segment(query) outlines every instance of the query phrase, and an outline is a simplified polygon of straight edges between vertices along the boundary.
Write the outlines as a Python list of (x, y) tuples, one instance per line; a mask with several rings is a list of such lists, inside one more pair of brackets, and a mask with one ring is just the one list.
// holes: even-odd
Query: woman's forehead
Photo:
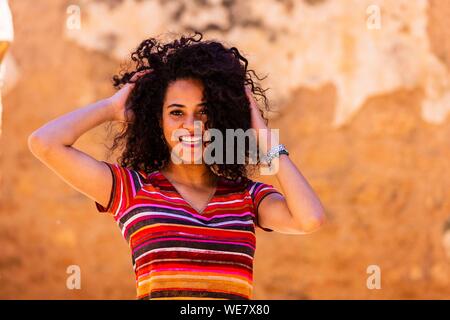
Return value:
[(182, 79), (178, 79), (173, 81), (169, 83), (168, 87), (168, 91), (176, 92), (184, 90), (190, 90), (203, 92), (203, 85), (202, 81), (198, 79), (188, 78), (184, 78)]
[(204, 88), (202, 83), (198, 80), (188, 79), (181, 79), (173, 82), (168, 86), (165, 97), (165, 105), (167, 106), (172, 104), (191, 105), (197, 105), (203, 102), (203, 92)]

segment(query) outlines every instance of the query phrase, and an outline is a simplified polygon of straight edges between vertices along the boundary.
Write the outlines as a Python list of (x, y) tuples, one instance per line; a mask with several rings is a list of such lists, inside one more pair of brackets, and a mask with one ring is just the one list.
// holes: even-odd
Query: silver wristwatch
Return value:
[(280, 156), (280, 154), (284, 154), (289, 155), (289, 153), (286, 148), (283, 144), (279, 144), (279, 145), (272, 147), (268, 152), (264, 159), (268, 166), (270, 166), (273, 159)]

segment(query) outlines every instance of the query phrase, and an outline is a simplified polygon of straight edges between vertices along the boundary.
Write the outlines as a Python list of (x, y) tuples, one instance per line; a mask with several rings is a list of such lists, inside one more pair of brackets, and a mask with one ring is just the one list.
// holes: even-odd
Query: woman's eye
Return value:
[[(183, 115), (183, 112), (179, 110), (174, 110), (170, 112), (170, 114), (175, 116), (179, 116)], [(207, 110), (205, 109), (198, 112), (201, 113), (199, 114), (205, 115), (207, 114)]]
[(182, 112), (178, 110), (173, 110), (175, 111), (171, 111), (170, 114), (177, 116), (182, 115)]

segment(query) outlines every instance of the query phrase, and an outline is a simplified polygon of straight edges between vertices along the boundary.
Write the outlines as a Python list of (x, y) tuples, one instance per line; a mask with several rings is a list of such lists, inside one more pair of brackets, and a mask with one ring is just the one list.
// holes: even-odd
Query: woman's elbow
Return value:
[(314, 232), (315, 231), (319, 229), (325, 224), (326, 220), (325, 214), (322, 210), (321, 212), (317, 213), (311, 224), (311, 228)]
[(34, 131), (33, 133), (28, 136), (27, 145), (28, 143), (28, 148), (34, 156), (38, 157), (42, 157), (43, 156), (48, 152), (50, 144), (48, 142), (38, 131)]
[(314, 212), (316, 213), (310, 215), (310, 217), (301, 223), (298, 228), (300, 233), (304, 234), (311, 233), (312, 233), (318, 230), (326, 223), (326, 219), (325, 215), (323, 211), (318, 211), (320, 212)]

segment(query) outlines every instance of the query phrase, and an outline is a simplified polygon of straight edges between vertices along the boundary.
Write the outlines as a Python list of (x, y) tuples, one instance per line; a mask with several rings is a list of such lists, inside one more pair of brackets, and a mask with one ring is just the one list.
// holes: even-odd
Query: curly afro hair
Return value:
[[(245, 88), (247, 84), (260, 101), (262, 97), (264, 109), (269, 110), (268, 101), (263, 90), (252, 77), (262, 81), (253, 70), (247, 70), (248, 62), (235, 47), (228, 48), (218, 41), (202, 40), (203, 35), (196, 31), (193, 36), (183, 36), (169, 43), (161, 44), (155, 37), (144, 40), (130, 56), (135, 65), (132, 70), (123, 71), (113, 77), (114, 86), (118, 89), (127, 83), (136, 83), (126, 102), (126, 108), (131, 109), (135, 116), (133, 121), (127, 124), (114, 138), (110, 153), (120, 145), (126, 145), (118, 161), (120, 165), (137, 170), (142, 170), (147, 173), (163, 168), (170, 159), (170, 152), (163, 136), (163, 130), (160, 125), (163, 104), (167, 87), (173, 80), (190, 78), (201, 80), (203, 84), (207, 118), (205, 129), (214, 128), (219, 130), (225, 138), (226, 129), (241, 129), (245, 131), (251, 127), (251, 114)], [(246, 143), (245, 150), (238, 150), (245, 153), (245, 163), (206, 164), (213, 174), (233, 180), (249, 176), (255, 167), (248, 162), (250, 151)], [(146, 70), (152, 70), (136, 80), (131, 80), (134, 74)], [(223, 159), (227, 159), (226, 154), (227, 150), (224, 150)], [(235, 145), (234, 156), (238, 152)], [(259, 109), (266, 123), (262, 110)]]

